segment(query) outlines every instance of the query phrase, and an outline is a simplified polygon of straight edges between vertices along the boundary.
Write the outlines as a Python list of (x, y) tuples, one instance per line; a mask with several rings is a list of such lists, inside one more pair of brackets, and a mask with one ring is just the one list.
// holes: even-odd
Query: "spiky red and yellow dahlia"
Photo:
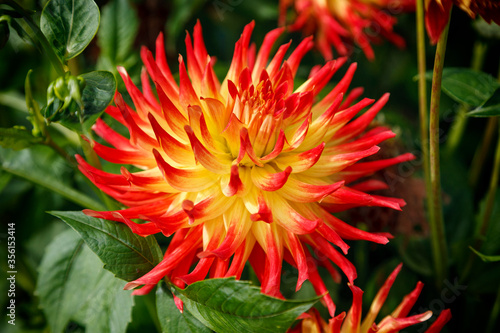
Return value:
[(325, 59), (329, 60), (333, 58), (332, 45), (340, 55), (347, 55), (353, 52), (352, 43), (360, 47), (368, 59), (374, 59), (374, 52), (370, 43), (378, 43), (384, 38), (401, 48), (405, 46), (405, 40), (392, 30), (397, 21), (390, 13), (399, 13), (403, 11), (414, 10), (415, 6), (415, 0), (280, 0), (280, 24), (286, 24), (287, 9), (293, 6), (297, 16), (289, 27), (290, 31), (302, 31), (306, 35), (315, 34), (317, 48), (321, 52)]
[[(287, 332), (292, 333), (369, 333), (373, 332), (382, 333), (395, 333), (407, 327), (418, 324), (427, 320), (432, 316), (432, 312), (428, 311), (421, 314), (417, 314), (407, 317), (418, 298), (423, 287), (422, 283), (418, 282), (414, 290), (408, 294), (393, 312), (385, 317), (377, 325), (375, 321), (402, 266), (400, 263), (387, 279), (375, 297), (365, 318), (361, 322), (362, 308), (362, 298), (363, 292), (357, 287), (353, 285), (349, 285), (353, 295), (353, 302), (351, 307), (347, 314), (344, 312), (326, 322), (319, 314), (319, 312), (314, 308), (304, 315), (302, 321), (296, 326)], [(448, 309), (442, 311), (436, 320), (424, 333), (438, 333), (451, 318), (451, 311)]]
[[(283, 259), (298, 269), (297, 290), (307, 278), (312, 282), (319, 295), (327, 291), (317, 271), (317, 265), (324, 265), (336, 279), (341, 278), (331, 261), (344, 272), (351, 283), (356, 277), (356, 269), (334, 246), (346, 253), (349, 247), (343, 239), (361, 239), (381, 243), (388, 242), (387, 235), (364, 232), (336, 218), (331, 213), (358, 206), (382, 206), (400, 209), (404, 201), (364, 193), (387, 187), (382, 181), (359, 180), (387, 166), (412, 159), (413, 155), (407, 154), (389, 159), (362, 163), (356, 162), (379, 151), (377, 144), (395, 135), (385, 127), (367, 128), (388, 99), (387, 94), (377, 101), (365, 98), (355, 104), (363, 89), (354, 89), (344, 97), (356, 68), (354, 63), (335, 88), (321, 100), (316, 100), (318, 94), (345, 60), (330, 61), (312, 74), (300, 87), (294, 89), (294, 77), (302, 57), (313, 46), (310, 38), (305, 40), (284, 60), (291, 43), (281, 46), (270, 59), (271, 48), (283, 29), (269, 32), (256, 56), (254, 45), (249, 45), (254, 23), (247, 25), (235, 47), (233, 59), (226, 78), (220, 83), (213, 70), (214, 60), (207, 54), (199, 22), (194, 29), (194, 39), (186, 35), (187, 71), (183, 58), (179, 56), (179, 85), (174, 79), (166, 62), (162, 34), (157, 38), (156, 57), (143, 47), (141, 54), (147, 70), (142, 73), (142, 94), (122, 67), (120, 72), (135, 106), (133, 111), (117, 93), (114, 106), (107, 107), (107, 113), (129, 129), (130, 139), (118, 134), (101, 119), (93, 126), (96, 133), (114, 147), (92, 142), (95, 153), (112, 163), (133, 165), (141, 171), (132, 172), (122, 166), (120, 175), (97, 170), (77, 156), (80, 169), (98, 188), (130, 208), (109, 212), (86, 211), (90, 215), (125, 223), (136, 233), (144, 236), (160, 232), (172, 238), (162, 262), (146, 275), (125, 285), (129, 289), (144, 285), (135, 294), (148, 293), (165, 275), (180, 287), (210, 277), (240, 276), (248, 260), (261, 282), (262, 292), (280, 297), (280, 276)], [(334, 306), (330, 296), (324, 297), (333, 315)], [(150, 84), (149, 77), (156, 83), (156, 96)], [(135, 223), (130, 219), (144, 219), (146, 223)], [(369, 106), (368, 110), (354, 120), (355, 116)]]

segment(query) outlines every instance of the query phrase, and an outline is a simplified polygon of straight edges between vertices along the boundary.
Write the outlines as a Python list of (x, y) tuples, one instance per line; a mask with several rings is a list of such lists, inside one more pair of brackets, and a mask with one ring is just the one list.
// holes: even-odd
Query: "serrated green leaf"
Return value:
[(154, 268), (162, 259), (162, 253), (154, 236), (142, 237), (135, 234), (125, 225), (113, 221), (109, 221), (88, 216), (81, 212), (72, 212), (54, 211), (49, 213), (61, 219), (78, 232), (92, 251), (94, 251), (105, 265), (104, 268), (114, 273), (117, 277), (126, 281), (132, 281), (142, 276)]
[(132, 46), (138, 31), (139, 24), (136, 12), (132, 7), (128, 0), (113, 0), (103, 7), (102, 12), (101, 26), (98, 32), (98, 44), (101, 50), (101, 55), (109, 60), (114, 67), (123, 63), (129, 57)]
[(448, 68), (443, 71), (442, 84), (443, 91), (454, 100), (458, 102), (467, 104), (474, 107), (480, 106), (488, 100), (499, 86), (498, 82), (490, 75), (470, 69), (462, 68)]
[(59, 176), (67, 165), (60, 157), (56, 157), (51, 148), (44, 146), (36, 146), (31, 148), (20, 151), (16, 151), (0, 149), (0, 168), (5, 171), (48, 189), (77, 204), (83, 207), (98, 210), (103, 210), (105, 206), (83, 193), (74, 189), (71, 185), (64, 182)]
[(485, 255), (476, 250), (470, 246), (468, 247), (476, 254), (485, 262), (495, 262), (500, 261), (500, 255), (493, 256)]
[(28, 131), (24, 127), (20, 127), (16, 126), (11, 128), (0, 128), (0, 146), (5, 148), (9, 148), (15, 150), (21, 150), (32, 146), (40, 143), (44, 140), (39, 137), (35, 137)]
[(252, 286), (247, 281), (238, 281), (233, 278), (225, 278), (223, 279), (212, 279), (200, 281), (192, 284), (183, 289), (173, 286), (173, 291), (184, 303), (184, 307), (205, 325), (217, 332), (248, 332), (269, 333), (284, 332), (289, 328), (299, 315), (307, 311), (317, 302), (318, 298), (298, 301), (297, 300), (289, 301), (274, 298), (261, 293), (259, 288)]
[(112, 101), (116, 90), (116, 80), (113, 74), (107, 71), (94, 71), (78, 76), (85, 80), (85, 86), (82, 92), (83, 112), (83, 126), (80, 122), (80, 120), (77, 114), (77, 104), (74, 103), (64, 111), (64, 115), (60, 119), (60, 123), (65, 126), (76, 131), (80, 132), (83, 130), (84, 132), (88, 131), (98, 118)]
[(131, 320), (131, 312), (133, 304), (133, 298), (130, 292), (122, 290), (124, 282), (116, 278), (110, 273), (102, 269), (102, 263), (92, 251), (87, 247), (82, 239), (72, 230), (67, 230), (56, 237), (48, 246), (39, 269), (39, 277), (37, 289), (41, 305), (48, 319), (49, 324), (53, 332), (62, 332), (70, 320), (75, 320), (86, 326), (87, 332), (125, 332), (128, 324)]
[(167, 333), (175, 333), (179, 332), (194, 333), (208, 333), (213, 332), (199, 321), (186, 309), (181, 313), (175, 304), (172, 294), (164, 283), (159, 283), (156, 294), (156, 301), (158, 317), (162, 328), (162, 332)]
[(500, 116), (500, 87), (493, 94), (485, 103), (478, 107), (468, 112), (467, 115), (473, 117), (485, 117)]
[(98, 29), (100, 16), (98, 7), (93, 0), (49, 0), (43, 9), (40, 22), (40, 28), (59, 58), (64, 62), (75, 57), (83, 51), (91, 41), (95, 35)]

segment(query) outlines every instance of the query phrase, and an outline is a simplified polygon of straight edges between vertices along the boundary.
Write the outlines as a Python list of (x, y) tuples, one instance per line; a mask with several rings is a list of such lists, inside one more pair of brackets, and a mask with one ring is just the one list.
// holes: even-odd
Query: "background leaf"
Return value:
[(317, 302), (318, 298), (310, 300), (292, 301), (286, 301), (268, 296), (261, 293), (259, 288), (251, 286), (249, 282), (237, 281), (233, 278), (225, 278), (223, 279), (212, 279), (200, 281), (192, 284), (183, 289), (175, 287), (174, 292), (184, 303), (184, 307), (205, 325), (217, 332), (251, 332), (268, 333), (284, 332), (289, 328), (299, 315), (305, 312)]
[[(62, 332), (70, 320), (75, 320), (86, 326), (88, 332), (125, 332), (127, 325), (131, 320), (131, 312), (133, 304), (133, 298), (130, 292), (122, 290), (123, 281), (117, 279), (110, 273), (102, 269), (102, 263), (88, 248), (80, 237), (72, 230), (67, 230), (57, 236), (48, 247), (39, 269), (39, 277), (37, 291), (40, 298), (40, 303), (43, 308), (53, 332)], [(84, 313), (84, 316), (79, 316), (78, 313)]]
[(163, 332), (168, 333), (186, 332), (187, 333), (209, 333), (213, 331), (204, 325), (198, 320), (185, 308), (182, 314), (175, 304), (172, 293), (168, 289), (164, 283), (160, 283), (157, 288), (156, 295), (156, 303), (158, 316)]
[(132, 281), (144, 275), (156, 266), (162, 259), (162, 253), (155, 238), (151, 236), (146, 237), (142, 237), (135, 234), (124, 224), (91, 217), (86, 215), (82, 212), (59, 212), (55, 211), (50, 213), (55, 216), (60, 218), (79, 233), (91, 250), (97, 254), (104, 264), (104, 268), (114, 273), (117, 277), (126, 281)]
[(83, 51), (91, 41), (97, 32), (99, 25), (99, 9), (93, 0), (80, 0), (76, 1), (58, 0), (49, 0), (45, 6), (42, 12), (40, 24), (40, 28), (48, 40), (58, 57), (64, 62), (75, 57)]
[(62, 180), (61, 177), (55, 176), (67, 171), (68, 165), (61, 163), (62, 158), (54, 161), (51, 148), (43, 146), (37, 146), (30, 149), (26, 149), (18, 152), (5, 149), (0, 149), (0, 168), (7, 172), (48, 189), (83, 207), (99, 210), (104, 209), (103, 205), (92, 198), (75, 189), (73, 185)]
[(468, 116), (477, 117), (483, 117), (500, 116), (500, 89), (497, 89), (489, 99), (484, 103), (478, 107), (472, 110), (467, 113)]
[(109, 64), (106, 68), (113, 71), (117, 65), (125, 65), (126, 60), (130, 57), (133, 44), (138, 31), (139, 24), (137, 15), (134, 9), (130, 4), (129, 0), (111, 0), (102, 10), (102, 14), (101, 25), (98, 32), (98, 44), (101, 50), (101, 56), (104, 57)]
[(454, 100), (458, 102), (467, 104), (471, 106), (476, 107), (483, 104), (492, 96), (494, 92), (499, 86), (499, 84), (492, 76), (485, 73), (463, 68), (447, 68), (443, 71), (442, 84), (442, 88), (444, 92)]
[(500, 255), (493, 256), (485, 255), (479, 252), (473, 248), (472, 247), (468, 247), (476, 254), (485, 262), (496, 262), (500, 261)]
[(11, 128), (0, 128), (0, 145), (5, 148), (9, 148), (15, 150), (21, 150), (29, 147), (39, 143), (43, 140), (39, 137), (34, 137), (30, 132), (23, 127), (16, 126)]

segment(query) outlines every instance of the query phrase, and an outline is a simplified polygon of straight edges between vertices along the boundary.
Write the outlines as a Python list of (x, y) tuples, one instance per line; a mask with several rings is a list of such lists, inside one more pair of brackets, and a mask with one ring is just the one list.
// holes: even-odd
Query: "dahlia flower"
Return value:
[(475, 18), (476, 14), (481, 16), (486, 22), (491, 23), (492, 21), (500, 25), (500, 4), (498, 1), (486, 0), (425, 0), (425, 22), (427, 31), (432, 43), (436, 44), (441, 34), (448, 22), (452, 5), (454, 4), (468, 14), (471, 18)]
[(405, 40), (392, 30), (397, 21), (390, 13), (412, 10), (415, 8), (415, 0), (280, 0), (280, 24), (286, 24), (287, 9), (293, 6), (297, 15), (292, 25), (288, 28), (292, 31), (302, 30), (305, 35), (316, 34), (316, 46), (326, 60), (333, 59), (332, 45), (340, 55), (347, 55), (352, 52), (352, 42), (360, 47), (368, 59), (372, 60), (375, 54), (369, 42), (379, 43), (384, 38), (401, 48), (405, 46)]
[[(357, 162), (379, 150), (376, 144), (395, 135), (385, 127), (367, 128), (388, 99), (387, 93), (377, 101), (365, 98), (355, 103), (363, 89), (354, 89), (344, 97), (356, 68), (354, 63), (336, 87), (321, 100), (317, 100), (318, 94), (345, 60), (331, 61), (312, 73), (306, 82), (294, 89), (294, 77), (303, 55), (313, 47), (311, 39), (306, 39), (284, 60), (291, 43), (281, 46), (270, 59), (271, 48), (283, 29), (279, 28), (267, 34), (258, 53), (249, 40), (255, 23), (247, 24), (235, 47), (233, 59), (225, 79), (220, 83), (213, 70), (214, 59), (207, 54), (200, 25), (196, 23), (193, 36), (186, 36), (187, 68), (183, 57), (179, 55), (179, 85), (174, 79), (166, 60), (162, 35), (158, 36), (155, 57), (144, 47), (140, 52), (146, 68), (142, 75), (142, 93), (134, 84), (123, 68), (118, 68), (134, 104), (134, 111), (117, 92), (114, 106), (108, 106), (106, 113), (128, 128), (130, 138), (120, 135), (102, 120), (97, 120), (93, 130), (113, 147), (92, 141), (94, 152), (109, 162), (136, 167), (132, 171), (122, 166), (119, 175), (95, 169), (77, 155), (80, 170), (98, 187), (129, 208), (108, 212), (85, 211), (89, 215), (127, 224), (134, 233), (144, 236), (159, 233), (171, 238), (163, 260), (150, 272), (126, 285), (126, 290), (138, 287), (133, 294), (147, 294), (164, 276), (180, 287), (210, 277), (240, 277), (248, 260), (261, 283), (262, 292), (280, 298), (280, 279), (283, 259), (298, 269), (297, 289), (309, 278), (320, 296), (327, 291), (317, 271), (317, 265), (325, 266), (337, 281), (340, 277), (332, 262), (352, 281), (356, 278), (356, 269), (334, 246), (346, 254), (349, 247), (344, 240), (367, 240), (383, 244), (388, 242), (388, 235), (367, 233), (344, 222), (330, 213), (358, 206), (382, 206), (400, 209), (405, 201), (364, 193), (387, 187), (383, 182), (361, 179), (382, 168), (415, 158), (411, 154), (370, 162)], [(327, 294), (323, 299), (333, 315), (335, 306)], [(354, 116), (370, 105), (369, 109), (353, 121)], [(150, 84), (150, 78), (155, 82), (156, 94)], [(131, 219), (143, 219), (146, 223), (137, 223)]]
[[(407, 317), (410, 311), (417, 300), (423, 287), (422, 283), (418, 282), (414, 290), (408, 294), (393, 312), (385, 317), (376, 325), (375, 320), (381, 309), (396, 278), (401, 269), (402, 265), (400, 263), (387, 279), (375, 297), (365, 318), (361, 322), (362, 306), (362, 298), (363, 292), (357, 287), (353, 285), (349, 286), (353, 294), (353, 303), (347, 314), (344, 312), (326, 322), (319, 314), (319, 312), (314, 308), (304, 315), (300, 323), (292, 329), (289, 329), (288, 333), (368, 333), (372, 332), (387, 333), (398, 332), (407, 327), (418, 324), (427, 320), (432, 316), (432, 311), (427, 311), (421, 314), (417, 314)], [(448, 309), (442, 311), (436, 320), (424, 333), (435, 333), (440, 332), (443, 327), (451, 318), (451, 311)]]

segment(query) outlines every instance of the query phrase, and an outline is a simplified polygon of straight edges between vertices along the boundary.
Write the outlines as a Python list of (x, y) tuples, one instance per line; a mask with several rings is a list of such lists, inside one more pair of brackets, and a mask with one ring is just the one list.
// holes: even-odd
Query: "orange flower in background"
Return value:
[[(353, 303), (347, 314), (344, 312), (326, 322), (319, 314), (319, 312), (314, 308), (304, 315), (302, 321), (296, 326), (287, 332), (292, 333), (368, 333), (372, 332), (385, 333), (389, 333), (398, 332), (407, 327), (421, 323), (429, 319), (432, 315), (431, 310), (421, 314), (414, 315), (407, 317), (418, 298), (423, 287), (423, 283), (419, 282), (413, 291), (407, 295), (393, 312), (385, 317), (376, 325), (375, 320), (381, 309), (396, 278), (402, 267), (400, 263), (387, 279), (375, 297), (365, 318), (361, 322), (362, 308), (362, 298), (363, 292), (357, 287), (353, 285), (349, 285), (353, 295)], [(442, 311), (436, 320), (424, 333), (435, 333), (440, 332), (443, 327), (451, 318), (451, 311), (448, 309)]]
[(500, 1), (478, 0), (425, 0), (425, 20), (426, 28), (432, 44), (436, 44), (448, 22), (451, 8), (454, 3), (457, 6), (469, 15), (473, 20), (476, 16), (476, 14), (481, 16), (486, 22), (491, 23), (492, 21), (500, 25)]
[(415, 0), (280, 0), (280, 22), (283, 26), (286, 22), (287, 9), (293, 6), (297, 16), (289, 27), (290, 31), (301, 31), (306, 35), (314, 34), (317, 47), (326, 60), (333, 59), (332, 45), (340, 55), (349, 55), (352, 51), (352, 43), (360, 47), (369, 60), (374, 59), (374, 52), (370, 43), (380, 43), (384, 38), (401, 48), (405, 46), (405, 40), (392, 30), (397, 21), (391, 14), (415, 10)]
[[(130, 170), (122, 166), (120, 175), (97, 170), (77, 156), (80, 170), (99, 188), (129, 208), (108, 212), (85, 211), (88, 215), (126, 223), (134, 233), (144, 236), (161, 232), (171, 239), (163, 260), (149, 273), (125, 286), (129, 289), (140, 287), (133, 294), (146, 294), (165, 276), (180, 287), (210, 277), (241, 276), (245, 263), (249, 261), (261, 283), (262, 292), (279, 298), (282, 261), (286, 261), (298, 269), (297, 290), (308, 278), (320, 296), (327, 290), (317, 270), (317, 265), (325, 266), (337, 281), (341, 278), (332, 263), (342, 270), (352, 284), (356, 276), (356, 269), (334, 246), (346, 254), (349, 247), (344, 240), (366, 240), (386, 244), (390, 235), (368, 233), (343, 222), (330, 213), (360, 206), (381, 206), (399, 209), (405, 201), (364, 193), (388, 187), (383, 182), (362, 179), (385, 167), (413, 159), (412, 153), (388, 159), (368, 162), (357, 162), (378, 152), (377, 144), (395, 135), (385, 127), (367, 128), (389, 98), (387, 94), (377, 101), (365, 98), (355, 103), (364, 90), (357, 88), (346, 94), (356, 67), (352, 64), (336, 87), (320, 100), (316, 97), (345, 60), (331, 61), (313, 72), (306, 82), (294, 90), (294, 78), (301, 59), (314, 46), (310, 38), (305, 40), (284, 60), (291, 43), (282, 45), (271, 58), (271, 47), (284, 29), (276, 29), (267, 34), (259, 51), (249, 43), (254, 23), (247, 25), (235, 47), (232, 63), (225, 79), (220, 83), (213, 70), (214, 59), (207, 54), (199, 22), (194, 29), (194, 38), (186, 36), (187, 70), (183, 57), (179, 56), (179, 84), (175, 81), (166, 61), (162, 34), (158, 37), (155, 57), (144, 47), (140, 53), (147, 69), (142, 74), (142, 93), (133, 83), (123, 68), (119, 69), (136, 110), (126, 104), (119, 93), (115, 98), (115, 106), (108, 107), (106, 113), (128, 128), (131, 137), (127, 138), (112, 130), (102, 119), (97, 121), (93, 130), (113, 148), (93, 141), (93, 148), (100, 157), (112, 163), (135, 166)], [(327, 294), (323, 299), (334, 315), (334, 303)], [(150, 84), (150, 78), (156, 83), (156, 95)], [(146, 223), (136, 223), (131, 219), (143, 219)]]

